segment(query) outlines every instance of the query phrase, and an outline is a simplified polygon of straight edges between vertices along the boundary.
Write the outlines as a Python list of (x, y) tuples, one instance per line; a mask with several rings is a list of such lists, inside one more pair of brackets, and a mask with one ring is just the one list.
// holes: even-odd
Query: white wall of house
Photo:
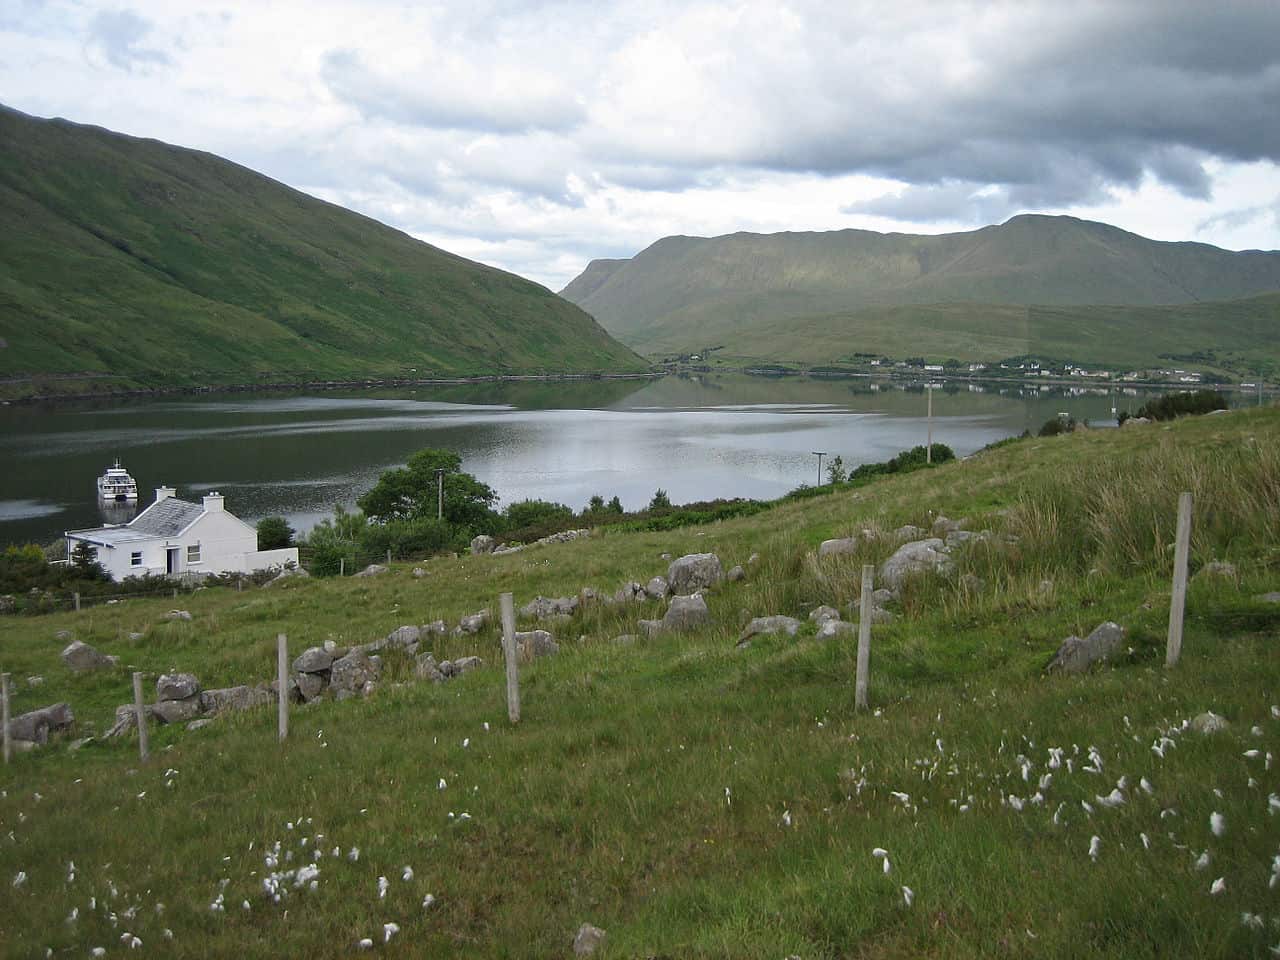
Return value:
[[(171, 537), (151, 537), (109, 545), (95, 544), (99, 563), (114, 580), (146, 575), (205, 576), (227, 573), (251, 573), (258, 570), (298, 563), (298, 548), (258, 551), (256, 529), (224, 510), (222, 497), (215, 493), (204, 498), (204, 512), (178, 535)], [(74, 551), (78, 536), (68, 536), (68, 551)], [(95, 531), (83, 531), (81, 536), (92, 543)], [(172, 569), (170, 565), (170, 551), (175, 551)]]

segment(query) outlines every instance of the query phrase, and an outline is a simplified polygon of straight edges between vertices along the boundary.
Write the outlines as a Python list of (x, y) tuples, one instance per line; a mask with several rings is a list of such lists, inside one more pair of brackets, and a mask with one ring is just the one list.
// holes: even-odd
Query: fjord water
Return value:
[[(95, 500), (94, 481), (117, 456), (138, 481), (142, 507), (150, 503), (154, 487), (167, 483), (191, 500), (218, 489), (233, 512), (249, 521), (279, 513), (304, 531), (340, 503), (349, 506), (386, 471), (426, 446), (460, 453), (464, 468), (492, 486), (506, 503), (528, 497), (555, 500), (581, 510), (591, 495), (618, 496), (627, 509), (643, 507), (659, 486), (677, 503), (721, 497), (773, 498), (817, 478), (815, 450), (842, 456), (846, 466), (885, 459), (926, 439), (924, 389), (846, 380), (778, 379), (709, 375), (645, 381), (493, 383), (345, 393), (208, 395), (177, 399), (86, 402), (45, 407), (0, 407), (0, 543), (50, 542), (66, 530), (128, 520), (132, 511), (104, 513)], [(1065, 393), (990, 384), (976, 388), (954, 384), (934, 391), (934, 438), (964, 456), (993, 441), (1037, 427), (1058, 412), (1113, 423), (1111, 408), (1134, 409), (1142, 399), (1099, 391)]]

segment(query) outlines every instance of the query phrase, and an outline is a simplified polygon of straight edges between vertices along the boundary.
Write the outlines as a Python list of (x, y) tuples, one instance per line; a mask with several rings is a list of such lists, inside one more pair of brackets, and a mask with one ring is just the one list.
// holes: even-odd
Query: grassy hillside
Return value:
[[(210, 686), (269, 676), (277, 631), (288, 631), (291, 647), (372, 640), (398, 625), (470, 613), (511, 589), (518, 601), (645, 579), (666, 569), (660, 554), (714, 550), (730, 565), (760, 554), (744, 581), (711, 591), (712, 628), (618, 646), (610, 641), (661, 607), (591, 605), (555, 628), (563, 650), (522, 668), (523, 722), (508, 726), (494, 633), (439, 641), (436, 657), (480, 653), (487, 666), (443, 685), (386, 683), (369, 699), (294, 709), (289, 742), (276, 745), (274, 708), (221, 720), (199, 733), (159, 727), (146, 766), (130, 741), (25, 754), (0, 774), (0, 936), (12, 956), (81, 956), (99, 944), (115, 955), (124, 931), (165, 956), (349, 956), (366, 936), (385, 954), (496, 957), (570, 956), (573, 933), (586, 921), (609, 931), (602, 957), (1263, 957), (1278, 940), (1272, 858), (1280, 844), (1280, 657), (1280, 606), (1253, 598), (1280, 585), (1280, 411), (1267, 408), (1165, 424), (1014, 442), (947, 466), (783, 506), (751, 518), (671, 533), (606, 535), (506, 556), (432, 560), (418, 579), (405, 564), (374, 580), (306, 581), (244, 593), (207, 590), (183, 600), (192, 622), (166, 621), (166, 603), (141, 601), (45, 618), (0, 620), (0, 661), (15, 674), (19, 711), (65, 697), (76, 707), (83, 735), (128, 697), (128, 670), (192, 669)], [(861, 563), (885, 559), (899, 523), (929, 524), (941, 513), (1008, 536), (956, 550), (956, 575), (913, 580), (873, 634), (870, 712), (853, 711), (851, 640), (818, 642), (808, 621), (796, 637), (757, 637), (747, 650), (733, 646), (746, 617), (836, 606), (848, 613)], [(1171, 541), (1179, 489), (1196, 492), (1192, 571), (1217, 558), (1235, 562), (1239, 577), (1192, 580), (1182, 665), (1163, 668)], [(1042, 668), (1061, 640), (1111, 618), (1129, 630), (1119, 661), (1084, 677), (1043, 676)], [(58, 664), (62, 629), (123, 658), (118, 672), (73, 678)], [(291, 887), (278, 904), (263, 893), (263, 875), (309, 863), (320, 847), (315, 889)], [(828, 536), (861, 536), (855, 556), (819, 564), (814, 549)], [(1229, 719), (1229, 730), (1206, 738), (1183, 723), (1209, 709)], [(407, 676), (409, 664), (387, 659), (393, 680)], [(383, 923), (401, 928), (384, 947)]]
[(431, 247), (380, 223), (313, 198), (216, 156), (58, 120), (40, 120), (0, 107), (0, 345), (0, 377), (10, 394), (45, 390), (400, 376), (639, 370), (643, 364), (577, 308), (536, 284)]
[[(926, 305), (949, 312), (971, 304), (976, 324), (997, 305), (1074, 307), (1100, 304), (1157, 305), (1232, 300), (1280, 290), (1280, 252), (1234, 252), (1202, 244), (1157, 242), (1105, 225), (1068, 217), (1018, 216), (1001, 225), (959, 234), (920, 236), (849, 230), (824, 233), (738, 234), (714, 238), (669, 237), (657, 242), (628, 261), (594, 264), (563, 291), (626, 342), (648, 351), (696, 348), (717, 342), (740, 354), (734, 341), (762, 333), (794, 352), (805, 335), (785, 336), (791, 325), (809, 318), (866, 315), (902, 323), (898, 339), (930, 338), (929, 312), (891, 311), (895, 307)], [(1015, 312), (1004, 337), (1021, 339)], [(1072, 347), (1084, 346), (1089, 330), (1068, 337)], [(1089, 324), (1090, 313), (1068, 314), (1070, 323)], [(1206, 329), (1197, 348), (1211, 345), (1215, 331)]]
[[(725, 355), (818, 364), (844, 359), (858, 352), (902, 356), (907, 352), (936, 360), (990, 361), (1030, 354), (1100, 366), (1109, 365), (1140, 368), (1170, 364), (1172, 357), (1184, 366), (1238, 373), (1262, 368), (1280, 372), (1280, 295), (1275, 293), (1241, 300), (1162, 306), (1029, 306), (956, 303), (867, 308), (844, 313), (773, 321), (735, 332), (728, 323), (707, 330), (703, 345), (727, 344)], [(648, 348), (658, 352), (688, 348), (679, 336), (656, 340)]]

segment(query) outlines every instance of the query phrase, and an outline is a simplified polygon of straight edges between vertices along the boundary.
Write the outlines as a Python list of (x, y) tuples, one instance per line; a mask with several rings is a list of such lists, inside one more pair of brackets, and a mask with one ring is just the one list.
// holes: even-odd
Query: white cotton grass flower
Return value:
[(482, 725), (484, 731), (487, 732), (490, 730), (490, 723), (486, 720)]
[(362, 938), (358, 943), (358, 947), (361, 949), (369, 949), (373, 947), (373, 943), (372, 939), (368, 938)]
[(353, 862), (359, 861), (360, 852), (359, 847), (353, 846), (348, 853), (348, 859)]
[(1118, 787), (1109, 794), (1105, 796), (1095, 795), (1096, 801), (1104, 807), (1113, 808), (1121, 806), (1125, 803), (1125, 797)]
[(414, 872), (411, 866), (407, 865), (403, 867), (402, 877), (402, 881), (407, 882), (412, 881), (414, 876)]
[(394, 922), (388, 922), (383, 924), (384, 943), (388, 943), (396, 933), (400, 930), (399, 925)]
[(436, 897), (432, 894), (428, 893), (424, 898), (422, 902), (422, 909), (429, 909), (436, 901)]
[(25, 871), (19, 871), (14, 878), (11, 885), (16, 888), (24, 885), (28, 878)]
[(910, 887), (906, 886), (902, 886), (901, 891), (905, 908), (909, 908), (912, 906), (914, 899), (914, 893)]
[(384, 899), (386, 895), (389, 886), (389, 882), (385, 876), (379, 876), (377, 881), (378, 895), (378, 899)]
[(1268, 798), (1268, 811), (1270, 815), (1275, 815), (1280, 809), (1280, 795), (1273, 793), (1271, 793)]
[(782, 827), (790, 827), (792, 824), (792, 818), (789, 809), (784, 811), (781, 820)]
[(1221, 814), (1217, 812), (1213, 812), (1210, 817), (1210, 827), (1214, 836), (1221, 837), (1225, 833), (1226, 825), (1225, 817)]
[(1194, 863), (1194, 868), (1198, 871), (1202, 871), (1208, 868), (1211, 862), (1211, 856), (1210, 851), (1206, 850), (1201, 853)]
[(1151, 796), (1154, 792), (1153, 786), (1147, 778), (1142, 777), (1139, 782), (1139, 786), (1141, 790)]
[(1150, 848), (1150, 839), (1147, 834), (1144, 832), (1140, 834), (1140, 839), (1143, 845), (1144, 849), (1149, 850)]
[(1241, 915), (1241, 922), (1243, 926), (1256, 930), (1261, 930), (1264, 926), (1263, 918), (1259, 915), (1245, 911)]
[(1089, 858), (1096, 863), (1100, 854), (1101, 844), (1101, 840), (1099, 836), (1093, 835), (1090, 841), (1088, 852)]
[(880, 859), (885, 859), (888, 855), (888, 851), (880, 847), (875, 847), (872, 852), (873, 857)]
[(447, 788), (447, 783), (444, 778), (440, 778), (438, 782), (438, 789), (443, 790)]
[(90, 952), (92, 957), (100, 957), (105, 956), (106, 952), (106, 948), (99, 946), (92, 948)]
[(464, 738), (462, 742), (462, 748), (465, 749), (469, 747), (470, 743), (470, 738)]
[(886, 856), (882, 862), (882, 871), (885, 876), (889, 875), (892, 868), (890, 859)]
[(1211, 895), (1218, 895), (1226, 890), (1225, 877), (1219, 877), (1213, 881), (1209, 891)]

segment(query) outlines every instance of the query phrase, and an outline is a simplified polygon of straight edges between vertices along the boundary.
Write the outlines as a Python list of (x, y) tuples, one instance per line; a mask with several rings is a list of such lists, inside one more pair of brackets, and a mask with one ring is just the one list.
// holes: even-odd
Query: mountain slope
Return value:
[(82, 379), (121, 385), (249, 383), (263, 380), (639, 370), (644, 364), (579, 309), (532, 282), (442, 251), (363, 216), (313, 198), (216, 156), (58, 120), (42, 120), (0, 107), (0, 304), (0, 378), (16, 380), (34, 375), (84, 375)]
[[(926, 236), (848, 230), (825, 233), (737, 234), (716, 238), (666, 237), (629, 260), (603, 269), (594, 264), (563, 291), (624, 341), (645, 349), (690, 348), (723, 342), (733, 353), (732, 339), (754, 329), (780, 325), (794, 319), (919, 304), (1036, 305), (1055, 307), (1107, 304), (1144, 306), (1242, 298), (1280, 290), (1280, 253), (1253, 251), (1237, 253), (1202, 244), (1156, 242), (1107, 225), (1067, 217), (1027, 216), (967, 233)], [(909, 325), (901, 331), (905, 341), (927, 331)]]

